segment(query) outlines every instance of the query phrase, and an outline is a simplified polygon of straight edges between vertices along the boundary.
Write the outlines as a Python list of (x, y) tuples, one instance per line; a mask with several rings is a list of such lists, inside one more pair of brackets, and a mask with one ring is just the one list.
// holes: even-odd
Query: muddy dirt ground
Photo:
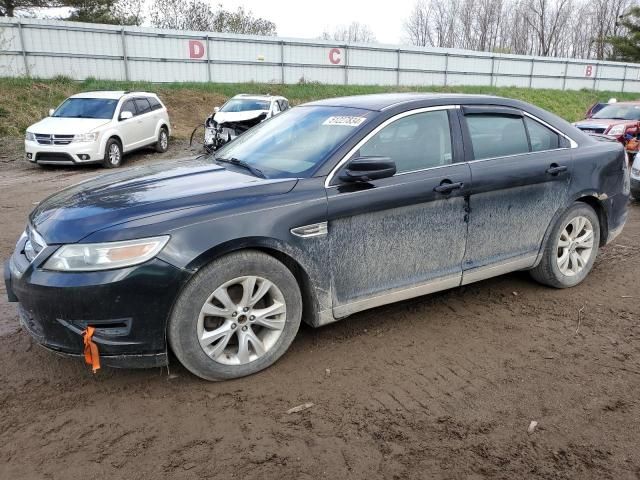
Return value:
[[(601, 250), (595, 269), (583, 284), (570, 290), (553, 290), (534, 283), (526, 273), (513, 274), (446, 292), (369, 311), (322, 329), (302, 328), (290, 351), (273, 367), (253, 377), (221, 383), (206, 383), (195, 378), (173, 361), (167, 370), (101, 370), (94, 376), (79, 362), (60, 358), (40, 349), (19, 327), (14, 305), (7, 304), (3, 286), (0, 295), (0, 479), (68, 479), (72, 478), (157, 479), (247, 478), (266, 479), (410, 479), (449, 478), (640, 479), (640, 204), (632, 204), (629, 222), (618, 242)], [(67, 185), (103, 172), (99, 168), (37, 168), (22, 162), (20, 141), (0, 137), (0, 257), (7, 258), (35, 202)], [(184, 144), (175, 143), (167, 156), (144, 153), (129, 157), (125, 167), (160, 161), (189, 151)], [(286, 414), (289, 408), (310, 401), (314, 406), (300, 413)], [(532, 435), (526, 432), (532, 419), (540, 423)]]

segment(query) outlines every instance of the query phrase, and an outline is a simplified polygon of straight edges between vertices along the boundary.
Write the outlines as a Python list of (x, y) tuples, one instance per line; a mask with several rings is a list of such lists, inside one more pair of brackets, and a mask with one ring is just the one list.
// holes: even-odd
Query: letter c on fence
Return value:
[(205, 48), (202, 42), (197, 40), (189, 40), (189, 58), (202, 58), (205, 52)]
[(341, 50), (338, 48), (331, 48), (329, 52), (329, 59), (330, 63), (335, 64), (339, 64), (341, 61)]

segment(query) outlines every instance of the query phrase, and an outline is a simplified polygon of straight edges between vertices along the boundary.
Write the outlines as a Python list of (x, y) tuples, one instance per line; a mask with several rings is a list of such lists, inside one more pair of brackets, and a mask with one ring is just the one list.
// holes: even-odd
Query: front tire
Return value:
[(105, 148), (105, 153), (104, 158), (102, 163), (105, 168), (116, 168), (121, 165), (123, 152), (122, 151), (122, 147), (119, 141), (114, 138), (110, 138), (107, 142)]
[(545, 245), (540, 263), (530, 273), (535, 280), (543, 284), (557, 288), (567, 288), (577, 285), (583, 281), (591, 270), (598, 252), (600, 237), (600, 226), (598, 217), (592, 207), (582, 202), (576, 202), (557, 220)]
[(258, 251), (248, 250), (227, 255), (204, 267), (187, 285), (177, 301), (169, 321), (168, 332), (169, 343), (175, 355), (190, 372), (204, 379), (214, 381), (241, 377), (255, 373), (270, 366), (284, 354), (293, 340), (300, 326), (302, 311), (302, 298), (296, 279), (288, 268), (273, 257)]

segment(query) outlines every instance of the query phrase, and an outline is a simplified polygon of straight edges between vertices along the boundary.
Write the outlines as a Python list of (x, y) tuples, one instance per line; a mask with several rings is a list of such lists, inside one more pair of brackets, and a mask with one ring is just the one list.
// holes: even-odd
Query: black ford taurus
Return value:
[(559, 289), (579, 284), (591, 270), (599, 248), (617, 237), (626, 222), (629, 185), (625, 155), (621, 144), (597, 141), (552, 114), (520, 101), (488, 96), (389, 94), (329, 99), (298, 106), (259, 125), (209, 157), (131, 169), (90, 180), (49, 197), (35, 208), (5, 270), (8, 296), (18, 304), (22, 325), (43, 346), (64, 354), (80, 356), (83, 346), (82, 332), (92, 326), (103, 364), (115, 366), (155, 366), (167, 364), (169, 348), (193, 374), (212, 381), (252, 374), (274, 363), (292, 343), (302, 320), (316, 328), (373, 307), (463, 285), (516, 270), (529, 270), (536, 281)]

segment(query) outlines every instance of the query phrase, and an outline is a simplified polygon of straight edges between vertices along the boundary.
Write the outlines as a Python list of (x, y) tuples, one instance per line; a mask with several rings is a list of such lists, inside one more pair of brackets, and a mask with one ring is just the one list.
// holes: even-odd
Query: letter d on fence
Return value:
[(204, 45), (201, 41), (195, 40), (189, 40), (189, 58), (202, 58), (205, 53), (205, 49)]

